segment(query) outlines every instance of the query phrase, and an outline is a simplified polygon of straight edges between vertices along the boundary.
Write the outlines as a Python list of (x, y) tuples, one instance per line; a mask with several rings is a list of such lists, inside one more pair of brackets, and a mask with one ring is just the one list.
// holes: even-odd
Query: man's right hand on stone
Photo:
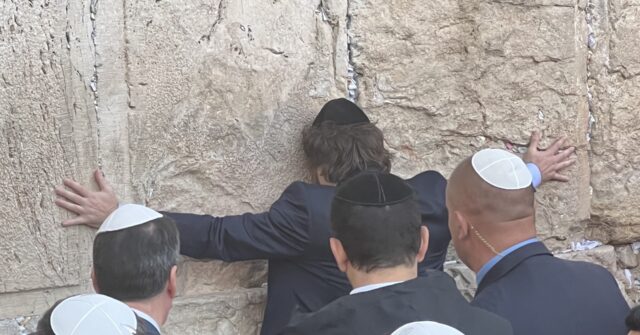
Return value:
[(55, 192), (58, 198), (54, 201), (56, 205), (77, 215), (76, 217), (63, 221), (62, 226), (85, 225), (95, 228), (99, 228), (102, 223), (109, 215), (113, 211), (118, 208), (118, 200), (114, 191), (100, 170), (94, 171), (94, 178), (99, 188), (99, 191), (92, 191), (82, 185), (71, 179), (65, 179), (62, 186), (55, 187)]

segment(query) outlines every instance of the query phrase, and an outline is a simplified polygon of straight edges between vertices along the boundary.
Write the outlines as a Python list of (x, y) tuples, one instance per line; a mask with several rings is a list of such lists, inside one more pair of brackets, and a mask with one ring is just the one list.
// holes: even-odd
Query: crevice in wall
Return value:
[(347, 51), (348, 61), (347, 72), (348, 84), (347, 88), (348, 92), (348, 98), (353, 101), (357, 102), (359, 95), (359, 75), (357, 71), (357, 68), (353, 60), (354, 56), (354, 49), (355, 43), (353, 39), (352, 29), (353, 17), (351, 13), (352, 0), (347, 0), (347, 16), (346, 21), (347, 43)]
[(130, 62), (128, 50), (129, 43), (128, 36), (128, 25), (127, 4), (127, 0), (122, 0), (123, 20), (123, 31), (124, 43), (123, 50), (125, 66), (125, 81), (127, 92), (127, 103), (129, 108), (135, 109), (135, 105), (131, 97), (131, 87), (132, 87), (130, 79)]
[(90, 16), (92, 28), (91, 35), (91, 39), (93, 55), (93, 73), (89, 85), (94, 97), (94, 107), (96, 122), (96, 130), (97, 142), (96, 140), (98, 168), (102, 168), (103, 163), (101, 149), (101, 134), (100, 127), (101, 123), (98, 105), (99, 98), (98, 89), (99, 80), (98, 71), (97, 33), (97, 25), (96, 20), (98, 13), (98, 6), (99, 0), (91, 0), (90, 5)]
[(211, 26), (208, 33), (204, 35), (203, 34), (198, 42), (199, 43), (200, 43), (205, 40), (210, 42), (212, 34), (214, 33), (216, 28), (218, 24), (222, 22), (224, 18), (223, 14), (226, 7), (226, 0), (220, 0), (217, 11), (217, 17), (216, 19)]
[[(131, 146), (128, 123), (129, 123), (129, 112), (136, 107), (135, 101), (132, 98), (131, 90), (132, 86), (131, 77), (131, 64), (129, 52), (128, 24), (129, 18), (127, 10), (128, 4), (128, 0), (122, 0), (123, 32), (124, 43), (123, 47), (125, 75), (125, 82), (127, 93), (127, 115), (124, 120), (127, 122), (127, 126), (124, 131), (125, 135), (125, 141), (124, 146), (126, 149), (126, 164), (124, 165), (126, 170), (121, 175), (122, 180), (126, 180), (125, 187), (125, 196), (130, 197), (130, 192), (128, 189), (132, 187), (130, 180), (131, 176), (133, 176), (133, 168), (132, 164), (133, 160), (132, 156), (134, 151)], [(147, 204), (146, 197), (144, 203)]]
[(591, 68), (591, 63), (594, 56), (593, 53), (597, 45), (597, 41), (594, 24), (594, 4), (592, 0), (588, 0), (585, 9), (585, 16), (588, 32), (586, 43), (587, 43), (587, 59), (586, 70), (587, 74), (586, 83), (588, 110), (588, 121), (586, 137), (587, 142), (590, 142), (592, 137), (594, 126), (595, 128), (596, 120), (594, 113), (594, 109), (593, 92), (591, 86), (593, 80)]

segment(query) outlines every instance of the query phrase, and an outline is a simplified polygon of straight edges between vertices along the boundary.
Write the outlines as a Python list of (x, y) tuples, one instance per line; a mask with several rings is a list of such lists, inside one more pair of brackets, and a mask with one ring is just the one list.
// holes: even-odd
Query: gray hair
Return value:
[(179, 233), (175, 223), (172, 219), (164, 216), (137, 226), (121, 230), (101, 233), (95, 237), (93, 249), (93, 263), (96, 283), (100, 293), (121, 301), (139, 301), (148, 299), (158, 294), (166, 287), (172, 267), (177, 264), (179, 255)]

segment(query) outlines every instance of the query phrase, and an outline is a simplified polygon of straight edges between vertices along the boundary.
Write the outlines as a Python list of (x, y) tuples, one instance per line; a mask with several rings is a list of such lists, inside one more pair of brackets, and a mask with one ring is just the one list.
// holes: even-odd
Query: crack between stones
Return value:
[(211, 26), (208, 33), (201, 36), (201, 37), (198, 42), (200, 43), (205, 40), (209, 41), (211, 40), (211, 36), (215, 31), (216, 28), (218, 24), (222, 22), (224, 18), (223, 15), (224, 9), (225, 11), (226, 5), (225, 0), (220, 0), (219, 5), (218, 3), (217, 17), (216, 19)]
[(132, 101), (131, 96), (131, 87), (132, 87), (130, 79), (130, 62), (128, 50), (129, 41), (128, 38), (128, 25), (127, 4), (127, 0), (122, 0), (123, 20), (123, 31), (124, 43), (123, 50), (125, 66), (125, 83), (127, 91), (127, 103), (129, 108), (135, 109), (135, 105)]
[(97, 148), (97, 155), (98, 167), (101, 168), (103, 163), (101, 150), (101, 133), (100, 128), (101, 122), (98, 104), (99, 97), (98, 90), (99, 77), (98, 74), (98, 54), (96, 37), (97, 39), (97, 25), (96, 20), (98, 12), (98, 4), (99, 0), (91, 0), (89, 9), (92, 28), (91, 35), (91, 41), (93, 49), (93, 73), (89, 85), (94, 97), (94, 107), (96, 122), (96, 132), (97, 140), (96, 144)]
[(593, 55), (593, 51), (597, 45), (597, 41), (593, 21), (593, 11), (594, 5), (592, 0), (588, 0), (584, 10), (585, 10), (585, 18), (588, 30), (587, 41), (586, 40), (588, 51), (586, 69), (587, 73), (586, 84), (587, 93), (588, 115), (588, 121), (586, 137), (587, 143), (590, 143), (593, 135), (593, 129), (595, 128), (596, 120), (594, 113), (593, 91), (590, 85), (593, 79), (591, 69), (591, 63)]
[(490, 3), (509, 6), (527, 8), (551, 8), (555, 7), (560, 8), (569, 8), (573, 9), (575, 6), (574, 4), (566, 4), (568, 5), (560, 4), (547, 4), (549, 5), (541, 4), (529, 4), (528, 5), (527, 0), (521, 3), (510, 1), (506, 1), (492, 0), (494, 1), (490, 1)]
[(346, 22), (347, 44), (347, 51), (348, 61), (347, 72), (348, 83), (347, 90), (349, 99), (355, 102), (357, 102), (359, 95), (359, 80), (356, 66), (353, 59), (354, 57), (354, 45), (352, 31), (352, 22), (353, 18), (351, 14), (351, 0), (347, 0), (347, 13)]

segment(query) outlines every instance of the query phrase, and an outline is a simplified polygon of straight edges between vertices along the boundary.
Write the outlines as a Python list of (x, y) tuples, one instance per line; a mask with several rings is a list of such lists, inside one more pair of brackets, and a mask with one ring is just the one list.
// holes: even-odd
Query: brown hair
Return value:
[(318, 126), (309, 126), (303, 130), (303, 147), (309, 168), (313, 170), (320, 168), (325, 178), (332, 183), (338, 183), (348, 178), (358, 172), (373, 168), (378, 169), (382, 172), (389, 172), (391, 167), (391, 155), (384, 145), (384, 137), (381, 130), (371, 123), (366, 123), (343, 125), (338, 125), (333, 122), (326, 121)]

